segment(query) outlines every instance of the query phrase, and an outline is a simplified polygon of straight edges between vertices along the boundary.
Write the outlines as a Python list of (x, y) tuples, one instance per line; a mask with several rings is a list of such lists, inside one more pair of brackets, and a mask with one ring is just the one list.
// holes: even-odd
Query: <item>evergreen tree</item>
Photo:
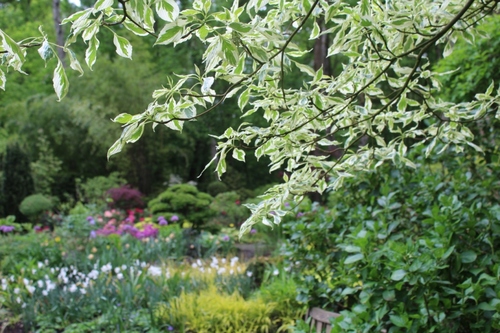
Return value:
[(3, 210), (6, 215), (15, 215), (19, 220), (24, 217), (19, 210), (19, 205), (25, 197), (34, 193), (34, 184), (30, 168), (30, 163), (28, 157), (17, 143), (9, 146), (7, 148), (3, 163), (3, 175), (1, 191), (3, 199)]

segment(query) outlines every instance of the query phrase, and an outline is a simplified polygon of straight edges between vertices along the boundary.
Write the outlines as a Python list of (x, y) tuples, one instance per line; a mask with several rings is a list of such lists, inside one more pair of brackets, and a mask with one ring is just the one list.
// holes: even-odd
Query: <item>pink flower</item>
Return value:
[(179, 217), (177, 215), (173, 215), (170, 219), (170, 221), (174, 222), (179, 221)]
[(110, 211), (105, 211), (104, 216), (108, 218), (109, 218), (113, 216), (113, 213)]

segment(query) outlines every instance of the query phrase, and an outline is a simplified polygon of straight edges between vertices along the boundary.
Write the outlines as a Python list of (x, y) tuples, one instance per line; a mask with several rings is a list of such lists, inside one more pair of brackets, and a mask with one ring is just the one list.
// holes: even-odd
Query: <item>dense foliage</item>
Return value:
[(500, 327), (500, 252), (499, 162), (489, 164), (480, 159), (457, 156), (456, 158), (436, 159), (416, 158), (417, 170), (397, 169), (385, 164), (372, 173), (362, 174), (345, 182), (343, 191), (330, 194), (328, 208), (300, 206), (306, 213), (295, 221), (285, 224), (289, 239), (284, 249), (286, 255), (300, 272), (299, 299), (313, 305), (332, 309), (343, 314), (335, 323), (334, 332), (354, 331), (373, 332), (392, 327), (391, 332), (496, 332)]

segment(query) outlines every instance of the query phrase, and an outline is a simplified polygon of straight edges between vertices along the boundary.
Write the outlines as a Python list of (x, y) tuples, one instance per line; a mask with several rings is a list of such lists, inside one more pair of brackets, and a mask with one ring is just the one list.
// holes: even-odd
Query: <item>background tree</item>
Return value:
[(24, 217), (19, 210), (19, 206), (23, 199), (29, 195), (34, 193), (34, 185), (30, 168), (30, 162), (27, 156), (18, 144), (11, 144), (7, 149), (3, 162), (3, 174), (1, 191), (3, 200), (3, 210), (5, 215), (15, 215), (18, 220), (22, 220)]
[[(217, 153), (213, 160), (219, 177), (227, 171), (227, 155), (241, 161), (246, 160), (246, 151), (252, 151), (256, 158), (268, 157), (269, 171), (284, 170), (284, 182), (271, 189), (260, 204), (250, 206), (254, 214), (243, 227), (242, 233), (259, 221), (269, 224), (278, 223), (285, 212), (282, 208), (286, 200), (300, 201), (305, 193), (340, 188), (344, 180), (357, 171), (371, 169), (389, 161), (399, 166), (417, 167), (406, 156), (409, 148), (416, 143), (426, 145), (425, 154), (431, 154), (438, 143), (443, 143), (441, 151), (451, 149), (461, 153), (465, 144), (481, 150), (473, 141), (474, 136), (466, 124), (495, 113), (498, 100), (492, 84), (474, 100), (461, 103), (445, 102), (435, 97), (440, 90), (439, 73), (432, 70), (428, 53), (439, 48), (447, 58), (458, 38), (473, 42), (477, 22), (498, 9), (497, 0), (439, 1), (339, 1), (332, 3), (317, 0), (267, 1), (231, 2), (214, 5), (208, 0), (197, 0), (184, 9), (172, 0), (118, 2), (116, 7), (111, 1), (99, 0), (93, 6), (70, 16), (62, 23), (71, 23), (70, 36), (65, 46), (66, 53), (79, 47), (75, 42), (81, 38), (86, 44), (85, 61), (89, 68), (94, 67), (100, 45), (114, 47), (121, 57), (132, 58), (134, 40), (128, 34), (143, 36), (156, 45), (204, 45), (201, 65), (169, 79), (153, 93), (153, 99), (141, 114), (124, 112), (113, 119), (124, 126), (122, 134), (108, 152), (110, 156), (122, 151), (127, 143), (138, 142), (148, 124), (155, 129), (165, 126), (172, 130), (182, 131), (186, 123), (216, 112), (234, 97), (245, 121), (236, 128), (230, 127), (218, 136)], [(3, 51), (9, 59), (8, 66), (20, 71), (25, 61), (24, 52), (36, 44), (53, 51), (54, 47), (44, 35), (24, 43), (17, 43), (2, 32)], [(315, 68), (303, 39), (314, 41), (326, 35), (331, 39), (326, 55), (338, 69), (328, 76), (322, 68)], [(68, 80), (60, 59), (56, 59), (53, 83), (59, 100), (68, 93)], [(70, 67), (80, 71), (81, 66), (76, 57), (70, 57)], [(251, 115), (257, 115), (265, 124), (252, 121)], [(296, 80), (297, 71), (302, 72), (306, 80)], [(324, 150), (323, 154), (316, 153), (319, 146)], [(43, 51), (42, 59), (51, 61)], [(106, 42), (112, 36), (112, 44)]]

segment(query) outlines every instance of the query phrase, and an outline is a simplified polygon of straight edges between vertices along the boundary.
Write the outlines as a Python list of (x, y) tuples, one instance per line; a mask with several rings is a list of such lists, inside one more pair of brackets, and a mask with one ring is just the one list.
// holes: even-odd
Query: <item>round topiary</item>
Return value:
[(53, 205), (52, 201), (48, 198), (41, 194), (34, 194), (24, 198), (19, 207), (20, 212), (25, 215), (29, 217), (36, 217), (44, 212), (52, 209)]
[(194, 228), (200, 228), (216, 213), (209, 207), (213, 200), (213, 197), (206, 193), (201, 192), (194, 186), (187, 184), (181, 184), (172, 186), (152, 200), (148, 204), (149, 211), (155, 216), (174, 216), (171, 214), (176, 214), (181, 222), (181, 217), (192, 223)]

